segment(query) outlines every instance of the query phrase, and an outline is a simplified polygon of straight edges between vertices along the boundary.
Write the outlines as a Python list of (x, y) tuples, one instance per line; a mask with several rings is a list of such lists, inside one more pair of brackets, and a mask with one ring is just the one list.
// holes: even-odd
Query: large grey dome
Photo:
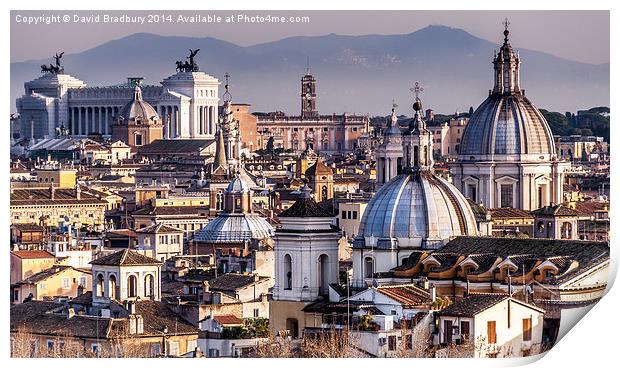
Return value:
[(195, 234), (195, 240), (200, 242), (217, 243), (239, 243), (254, 240), (270, 239), (274, 234), (274, 228), (263, 218), (255, 214), (222, 214), (209, 222), (205, 227)]
[(468, 156), (481, 155), (518, 155), (525, 154), (548, 155), (555, 155), (555, 147), (552, 133), (548, 124), (540, 111), (521, 93), (504, 94), (493, 93), (479, 106), (470, 119), (465, 129), (461, 141), (460, 152), (461, 158), (467, 160)]
[(464, 235), (477, 235), (477, 228), (474, 215), (466, 199), (456, 188), (444, 179), (435, 175), (430, 171), (423, 170), (409, 174), (401, 174), (382, 186), (369, 203), (361, 221), (359, 234), (365, 238), (376, 238), (380, 247), (383, 239), (397, 239), (400, 245), (420, 246), (436, 244), (453, 236)]

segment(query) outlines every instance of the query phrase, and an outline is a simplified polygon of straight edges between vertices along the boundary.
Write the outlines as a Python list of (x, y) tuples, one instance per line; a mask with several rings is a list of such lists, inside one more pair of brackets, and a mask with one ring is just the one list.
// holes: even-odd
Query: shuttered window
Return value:
[(496, 322), (494, 321), (488, 321), (487, 324), (487, 340), (489, 344), (496, 344)]
[(523, 341), (531, 341), (532, 337), (532, 317), (525, 319), (521, 320), (523, 321)]

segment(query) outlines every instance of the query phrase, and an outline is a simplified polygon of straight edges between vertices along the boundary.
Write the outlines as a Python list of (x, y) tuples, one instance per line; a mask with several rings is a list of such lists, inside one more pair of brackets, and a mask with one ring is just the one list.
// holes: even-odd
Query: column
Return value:
[(109, 135), (110, 133), (109, 125), (110, 125), (109, 111), (109, 107), (105, 107), (104, 114), (105, 112), (104, 121), (104, 128), (106, 135)]
[(77, 131), (77, 135), (82, 135), (82, 108), (80, 107), (78, 107), (78, 122)]
[(99, 131), (103, 136), (105, 133), (103, 121), (103, 107), (99, 106), (101, 107), (98, 107), (98, 111), (99, 127)]
[(70, 126), (68, 127), (71, 135), (77, 134), (76, 133), (76, 129), (75, 131), (76, 123), (76, 108), (74, 107), (72, 108), (71, 109), (71, 117)]

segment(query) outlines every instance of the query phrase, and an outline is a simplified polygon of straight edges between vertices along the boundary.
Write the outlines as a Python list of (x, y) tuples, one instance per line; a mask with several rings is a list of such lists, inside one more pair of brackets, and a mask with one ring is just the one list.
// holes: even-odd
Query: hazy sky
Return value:
[[(596, 64), (609, 62), (610, 50), (609, 11), (245, 11), (126, 11), (120, 12), (100, 11), (11, 11), (11, 62), (47, 58), (61, 49), (69, 54), (88, 49), (110, 40), (120, 38), (133, 33), (144, 32), (166, 35), (213, 37), (245, 46), (300, 35), (322, 35), (332, 33), (347, 35), (378, 34), (399, 34), (412, 32), (431, 24), (461, 28), (476, 36), (495, 42), (501, 41), (501, 20), (508, 16), (511, 23), (511, 42), (514, 46), (542, 51), (576, 61)], [(179, 15), (218, 15), (222, 17), (243, 14), (249, 15), (309, 16), (309, 23), (282, 24), (232, 23), (212, 23), (182, 24), (176, 23), (114, 24), (102, 22), (104, 14), (113, 15), (146, 16), (150, 14), (171, 16), (175, 21)], [(18, 23), (18, 19), (30, 16), (46, 16), (57, 15), (59, 21), (48, 24), (32, 24)], [(84, 16), (100, 15), (100, 23), (73, 23), (75, 14)], [(69, 22), (62, 21), (65, 15), (69, 15)]]

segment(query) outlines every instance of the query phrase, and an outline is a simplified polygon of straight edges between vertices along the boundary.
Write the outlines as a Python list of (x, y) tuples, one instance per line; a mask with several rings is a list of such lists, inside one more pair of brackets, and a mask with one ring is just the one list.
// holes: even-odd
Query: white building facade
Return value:
[[(115, 86), (101, 87), (88, 87), (86, 83), (70, 75), (47, 71), (40, 78), (24, 83), (25, 94), (16, 100), (16, 105), (19, 116), (16, 121), (22, 138), (31, 139), (54, 138), (58, 128), (65, 127), (68, 134), (74, 136), (86, 136), (92, 134), (110, 135), (113, 122), (122, 107), (132, 99), (134, 88), (142, 82), (142, 78), (129, 78), (127, 83)], [(218, 115), (219, 94), (218, 89), (220, 83), (218, 79), (204, 72), (198, 70), (197, 66), (190, 71), (182, 68), (175, 74), (164, 79), (160, 86), (148, 85), (141, 86), (143, 98), (156, 109), (164, 126), (164, 138), (170, 139), (179, 138), (215, 138)]]

